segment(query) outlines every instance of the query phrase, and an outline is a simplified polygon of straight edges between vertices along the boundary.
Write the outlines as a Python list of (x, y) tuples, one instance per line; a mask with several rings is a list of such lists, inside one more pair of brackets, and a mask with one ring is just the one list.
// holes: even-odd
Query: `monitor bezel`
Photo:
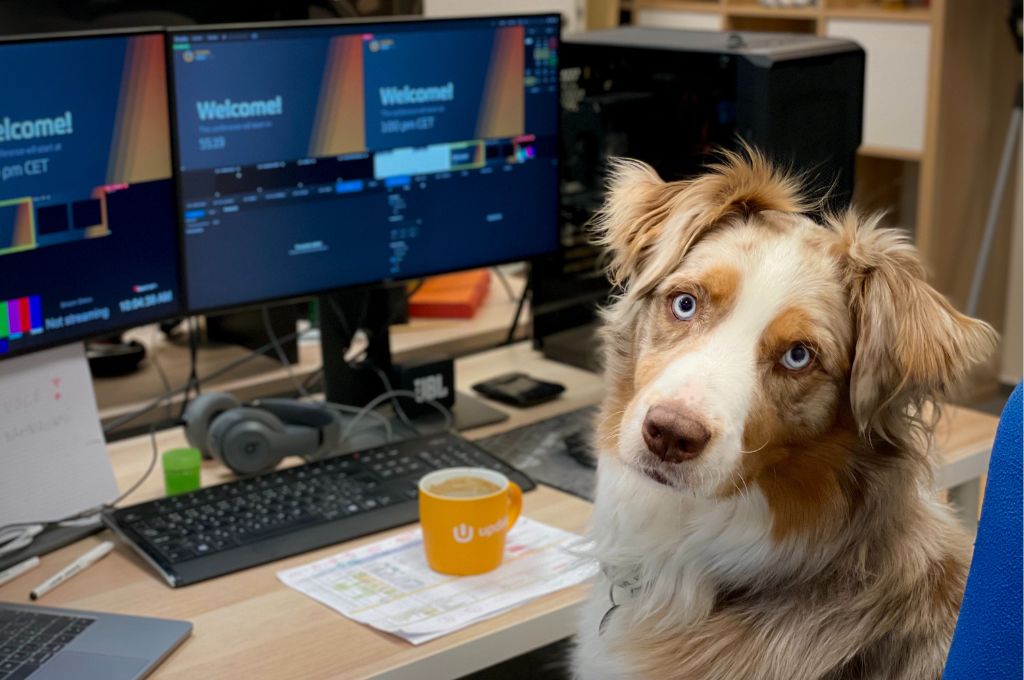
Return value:
[(167, 45), (170, 39), (166, 26), (144, 26), (140, 27), (102, 29), (9, 35), (0, 36), (0, 48), (10, 45), (46, 42), (59, 42), (158, 35), (164, 39), (165, 67), (165, 80), (168, 84), (168, 121), (169, 129), (168, 142), (171, 147), (171, 170), (172, 198), (175, 207), (174, 220), (178, 232), (175, 268), (177, 276), (177, 287), (174, 309), (157, 315), (141, 323), (116, 323), (98, 332), (85, 331), (70, 338), (66, 337), (50, 341), (42, 341), (29, 347), (13, 348), (0, 355), (0, 362), (63, 346), (86, 342), (92, 339), (122, 333), (130, 329), (143, 327), (186, 315), (187, 311), (184, 283), (184, 261), (181, 251), (181, 225), (176, 208), (179, 203), (179, 184), (174, 165), (174, 134), (170, 94), (170, 88), (167, 58)]
[[(518, 257), (508, 257), (490, 261), (482, 261), (469, 267), (459, 269), (445, 268), (420, 273), (415, 276), (386, 278), (314, 289), (295, 294), (259, 298), (223, 305), (193, 306), (185, 245), (185, 226), (183, 216), (178, 127), (173, 41), (174, 36), (210, 32), (288, 30), (308, 28), (319, 29), (386, 26), (392, 24), (415, 25), (475, 24), (494, 21), (532, 19), (555, 19), (558, 27), (559, 55), (562, 47), (563, 16), (556, 12), (538, 12), (534, 13), (447, 17), (402, 16), (398, 17), (231, 23), (167, 27), (165, 31), (168, 37), (165, 45), (167, 65), (168, 103), (170, 108), (173, 174), (176, 185), (176, 191), (181, 281), (185, 313), (189, 315), (206, 315), (221, 314), (248, 309), (299, 303), (324, 295), (346, 291), (367, 290), (413, 280), (470, 269), (485, 268), (517, 262), (530, 262), (559, 251), (560, 212), (557, 192), (551, 208), (555, 232), (552, 247)], [(555, 154), (556, 171), (560, 164), (561, 128), (560, 120), (556, 126)], [(559, 78), (556, 87), (557, 116), (561, 117), (561, 83)]]

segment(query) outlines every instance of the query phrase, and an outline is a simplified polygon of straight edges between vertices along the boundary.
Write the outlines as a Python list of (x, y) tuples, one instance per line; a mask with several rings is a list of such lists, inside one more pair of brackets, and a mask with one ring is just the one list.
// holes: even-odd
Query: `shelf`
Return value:
[(918, 150), (866, 145), (862, 145), (858, 150), (858, 155), (868, 157), (914, 162), (920, 162), (922, 158), (922, 152)]
[(825, 19), (839, 18), (846, 19), (877, 20), (888, 21), (929, 22), (931, 18), (930, 8), (885, 9), (880, 7), (839, 7), (825, 9)]
[(820, 11), (818, 7), (796, 7), (790, 8), (778, 7), (767, 7), (752, 4), (748, 5), (727, 5), (724, 12), (728, 16), (756, 18), (800, 19), (815, 20), (819, 17)]
[(632, 4), (634, 9), (640, 9), (644, 8), (683, 11), (690, 11), (714, 13), (720, 13), (722, 9), (721, 3), (714, 1), (688, 0), (634, 0)]
[(752, 18), (804, 19), (813, 20), (823, 16), (826, 19), (841, 19), (895, 21), (925, 23), (930, 22), (932, 15), (929, 7), (917, 7), (900, 9), (889, 9), (873, 6), (847, 6), (822, 8), (816, 5), (807, 7), (777, 7), (763, 6), (754, 2), (732, 2), (725, 0), (725, 4), (720, 0), (634, 0), (631, 5), (635, 8), (650, 8), (654, 9), (719, 13), (729, 16)]

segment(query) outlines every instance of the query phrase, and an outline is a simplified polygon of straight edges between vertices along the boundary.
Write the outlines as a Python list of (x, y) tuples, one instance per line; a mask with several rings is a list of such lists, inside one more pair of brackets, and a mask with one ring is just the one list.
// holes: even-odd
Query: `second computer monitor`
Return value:
[(557, 244), (558, 16), (213, 29), (171, 35), (187, 296), (191, 311), (205, 311), (310, 294), (357, 284), (405, 278), (528, 258), (554, 249)]
[(20, 38), (0, 40), (0, 331), (0, 359), (156, 321), (180, 313), (178, 237), (174, 203), (164, 32), (155, 30)]

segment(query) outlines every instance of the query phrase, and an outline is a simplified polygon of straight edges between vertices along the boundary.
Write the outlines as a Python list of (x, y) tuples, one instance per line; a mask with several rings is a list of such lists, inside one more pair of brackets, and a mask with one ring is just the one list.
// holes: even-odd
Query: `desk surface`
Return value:
[[(279, 570), (305, 564), (353, 546), (378, 539), (387, 534), (379, 534), (180, 589), (169, 589), (129, 548), (119, 545), (104, 561), (51, 592), (39, 604), (192, 620), (195, 633), (155, 672), (154, 678), (338, 678), (376, 676), (394, 678), (456, 677), (572, 635), (576, 609), (586, 592), (583, 586), (561, 591), (489, 620), (418, 647), (353, 622), (280, 583), (274, 574)], [(529, 410), (506, 409), (512, 417), (505, 423), (468, 433), (475, 438), (597, 402), (603, 390), (599, 376), (543, 359), (524, 344), (466, 357), (457, 362), (457, 382), (463, 387), (512, 367), (567, 384), (563, 398)], [(976, 477), (984, 471), (997, 419), (977, 412), (949, 408), (936, 439), (944, 454), (943, 470), (960, 466)], [(572, 531), (581, 531), (590, 517), (590, 505), (581, 500), (543, 486), (523, 497), (526, 516)], [(46, 556), (40, 568), (0, 588), (0, 600), (27, 602), (27, 591), (108, 535), (104, 533)], [(148, 438), (135, 438), (110, 445), (110, 454), (120, 488), (125, 488), (143, 474), (151, 456)], [(162, 493), (161, 475), (153, 474), (128, 502), (157, 497)], [(207, 461), (203, 471), (204, 485), (228, 480), (225, 470)], [(182, 444), (179, 429), (157, 434), (159, 450)]]

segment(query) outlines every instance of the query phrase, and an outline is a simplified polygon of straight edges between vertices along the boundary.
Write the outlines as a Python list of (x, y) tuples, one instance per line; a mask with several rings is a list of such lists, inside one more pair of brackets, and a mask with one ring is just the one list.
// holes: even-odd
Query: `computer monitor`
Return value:
[(170, 40), (186, 294), (190, 312), (203, 312), (304, 296), (356, 285), (415, 277), (529, 258), (557, 248), (559, 92), (557, 54), (560, 20), (557, 14), (519, 17), (212, 27), (172, 31)]
[(166, 82), (165, 35), (159, 31), (0, 40), (0, 236), (0, 358), (151, 322), (180, 312), (178, 238), (173, 185)]

